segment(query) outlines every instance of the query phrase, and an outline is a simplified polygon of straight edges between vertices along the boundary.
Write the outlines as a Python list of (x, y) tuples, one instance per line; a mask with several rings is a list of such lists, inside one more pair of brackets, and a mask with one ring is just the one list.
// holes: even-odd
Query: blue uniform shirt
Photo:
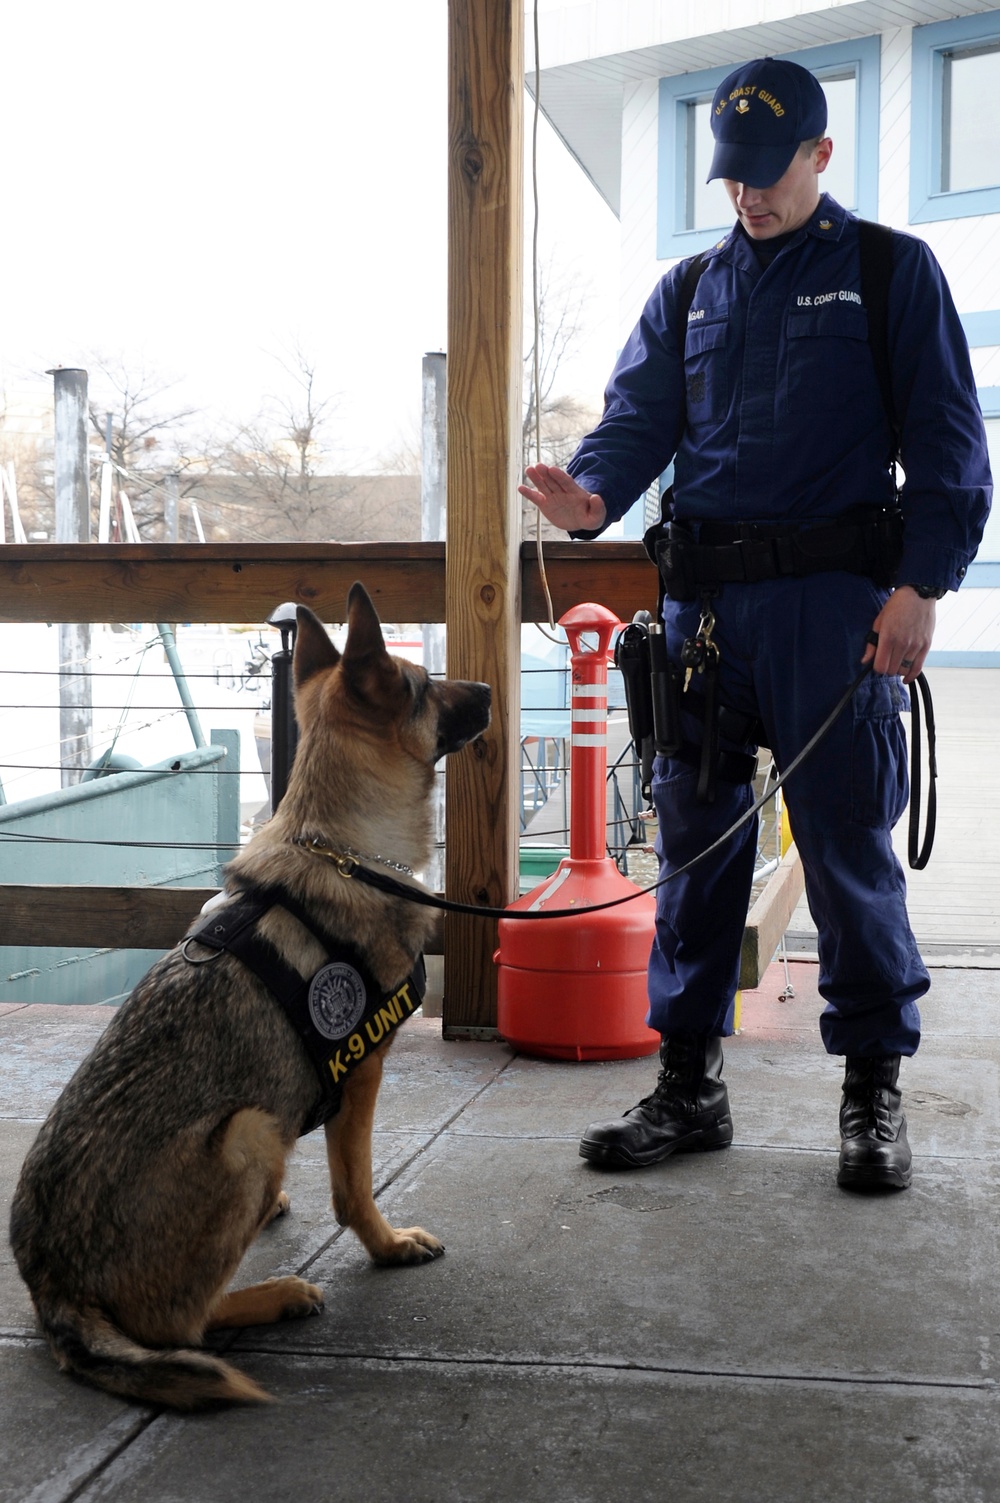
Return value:
[[(710, 252), (695, 293), (684, 340), (676, 328), (677, 298), (686, 262), (672, 269), (655, 288), (610, 377), (602, 422), (581, 443), (568, 468), (578, 482), (605, 501), (609, 523), (621, 517), (674, 458), (674, 517), (732, 521), (832, 517), (858, 504), (887, 505), (893, 501), (890, 429), (876, 378), (861, 290), (857, 220), (825, 194), (815, 212), (765, 270), (739, 226)], [(895, 404), (901, 426), (902, 504), (906, 531), (899, 581), (957, 588), (978, 546), (990, 507), (992, 488), (985, 434), (964, 334), (941, 268), (925, 243), (909, 235), (893, 233), (894, 265), (888, 308), (888, 341)]]

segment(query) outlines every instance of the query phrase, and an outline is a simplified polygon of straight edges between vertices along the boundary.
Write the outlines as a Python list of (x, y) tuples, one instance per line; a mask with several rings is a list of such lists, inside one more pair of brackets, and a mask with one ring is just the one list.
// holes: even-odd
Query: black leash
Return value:
[[(921, 870), (926, 867), (932, 850), (936, 826), (937, 799), (936, 794), (937, 767), (936, 758), (936, 730), (931, 695), (927, 681), (922, 672), (909, 687), (911, 710), (911, 755), (910, 804), (908, 834), (908, 864), (911, 869)], [(926, 730), (928, 750), (928, 780), (925, 834), (923, 844), (919, 845), (919, 830), (921, 785), (920, 750), (921, 728), (920, 696), (922, 697), (926, 716)]]
[[(342, 877), (355, 880), (392, 896), (447, 912), (498, 919), (537, 920), (559, 917), (577, 917), (610, 909), (652, 892), (690, 870), (714, 853), (767, 804), (827, 734), (872, 668), (871, 662), (865, 664), (826, 719), (785, 770), (753, 804), (718, 838), (689, 861), (655, 883), (619, 898), (585, 908), (516, 911), (462, 903), (442, 898), (361, 865), (357, 858), (333, 850), (317, 840), (302, 838), (294, 842), (311, 853), (333, 861)], [(919, 815), (920, 774), (919, 767), (919, 709), (914, 685), (909, 686), (914, 715), (912, 797), (910, 824), (910, 865), (926, 865), (933, 841), (936, 807), (934, 788), (936, 769), (934, 725), (929, 687), (921, 673), (916, 682), (920, 684), (926, 709), (929, 747), (930, 788), (928, 796), (928, 822), (924, 844), (915, 861), (914, 852)]]

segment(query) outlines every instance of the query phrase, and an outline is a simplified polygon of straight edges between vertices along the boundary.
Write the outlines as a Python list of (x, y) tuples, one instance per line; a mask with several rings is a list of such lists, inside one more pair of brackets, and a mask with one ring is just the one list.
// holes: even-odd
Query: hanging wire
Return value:
[[(540, 328), (540, 299), (538, 253), (539, 229), (538, 154), (537, 149), (540, 106), (539, 11), (539, 0), (533, 1), (534, 79), (531, 168), (533, 203), (532, 260), (533, 342), (533, 402), (535, 463), (541, 463)], [(555, 629), (554, 609), (546, 573), (542, 527), (543, 519), (541, 510), (536, 508), (536, 538), (538, 566), (547, 606), (549, 628)]]
[(126, 696), (124, 705), (120, 707), (118, 723), (114, 729), (110, 743), (94, 765), (98, 773), (107, 768), (123, 729), (130, 710), (146, 655), (155, 642), (150, 642), (145, 645), (137, 663)]

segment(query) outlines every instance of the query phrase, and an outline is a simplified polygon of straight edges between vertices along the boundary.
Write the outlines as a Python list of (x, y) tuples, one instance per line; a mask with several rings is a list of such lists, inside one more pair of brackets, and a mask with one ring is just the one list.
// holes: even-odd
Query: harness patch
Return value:
[(342, 1048), (326, 1051), (325, 1068), (329, 1073), (328, 1084), (337, 1087), (351, 1070), (361, 1063), (374, 1048), (382, 1043), (408, 1017), (415, 1011), (420, 1001), (419, 996), (414, 995), (411, 976), (390, 996), (385, 999), (376, 993), (373, 1003), (369, 1006), (366, 999), (360, 1017), (363, 1026), (350, 1033)]
[[(366, 968), (361, 956), (350, 946), (325, 934), (314, 918), (285, 890), (260, 888), (243, 892), (206, 916), (201, 926), (190, 933), (181, 950), (187, 960), (187, 945), (194, 940), (217, 952), (228, 951), (246, 965), (267, 987), (292, 1023), (319, 1077), (321, 1096), (317, 1107), (300, 1129), (303, 1134), (324, 1122), (339, 1109), (344, 1078), (420, 1006), (426, 984), (423, 959), (419, 956), (410, 974), (392, 993), (384, 994)], [(274, 905), (287, 909), (324, 945), (331, 957), (308, 981), (286, 964), (270, 943), (255, 933), (258, 920)]]
[(324, 965), (313, 978), (310, 984), (308, 999), (309, 1014), (314, 1026), (323, 1037), (333, 1040), (339, 1040), (355, 1029), (364, 1012), (367, 998), (364, 982), (356, 969), (347, 963), (338, 961)]

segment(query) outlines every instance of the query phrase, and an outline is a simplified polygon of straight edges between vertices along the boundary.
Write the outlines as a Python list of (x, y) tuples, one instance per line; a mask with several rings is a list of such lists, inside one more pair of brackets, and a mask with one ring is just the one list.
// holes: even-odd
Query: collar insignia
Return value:
[(828, 219), (820, 220), (818, 227), (822, 230), (830, 230), (833, 226), (832, 221)]

